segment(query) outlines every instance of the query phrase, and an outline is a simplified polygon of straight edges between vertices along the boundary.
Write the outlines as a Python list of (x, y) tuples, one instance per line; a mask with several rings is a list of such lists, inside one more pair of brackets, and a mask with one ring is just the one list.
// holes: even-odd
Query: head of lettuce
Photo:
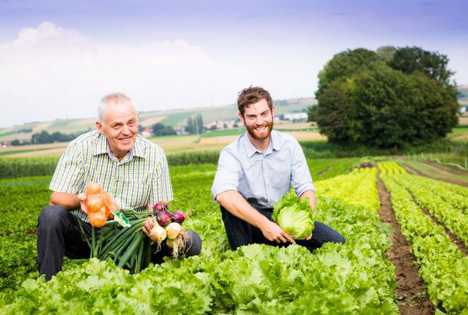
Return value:
[(287, 233), (294, 239), (299, 240), (307, 239), (311, 235), (314, 228), (314, 217), (308, 200), (301, 200), (292, 189), (288, 194), (284, 195), (280, 200), (275, 203), (272, 216), (272, 220), (276, 223)]

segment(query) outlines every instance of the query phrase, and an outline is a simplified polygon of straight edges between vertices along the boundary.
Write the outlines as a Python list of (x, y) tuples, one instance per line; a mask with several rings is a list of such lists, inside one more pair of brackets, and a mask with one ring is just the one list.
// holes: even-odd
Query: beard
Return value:
[[(244, 123), (248, 133), (253, 139), (258, 140), (264, 140), (270, 137), (271, 132), (273, 128), (273, 121), (269, 122), (266, 122), (260, 126), (253, 127), (248, 125)], [(258, 127), (265, 127), (267, 131), (263, 132), (259, 132), (254, 129)]]

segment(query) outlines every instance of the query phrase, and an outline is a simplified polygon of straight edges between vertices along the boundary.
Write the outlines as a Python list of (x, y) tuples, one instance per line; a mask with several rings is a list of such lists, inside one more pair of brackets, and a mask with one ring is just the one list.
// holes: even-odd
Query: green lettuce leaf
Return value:
[(301, 240), (305, 239), (311, 235), (314, 228), (314, 217), (308, 200), (300, 200), (299, 195), (298, 197), (292, 189), (291, 191), (275, 203), (272, 216), (272, 220), (278, 224), (281, 228), (295, 239)]

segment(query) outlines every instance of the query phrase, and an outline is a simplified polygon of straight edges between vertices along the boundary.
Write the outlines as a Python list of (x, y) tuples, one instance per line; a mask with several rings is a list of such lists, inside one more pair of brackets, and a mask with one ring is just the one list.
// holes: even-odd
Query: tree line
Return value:
[(435, 141), (446, 136), (458, 122), (458, 109), (456, 84), (453, 78), (454, 72), (449, 69), (447, 56), (436, 52), (427, 51), (417, 47), (408, 47), (396, 48), (392, 46), (385, 46), (374, 51), (362, 48), (341, 52), (335, 55), (324, 67), (318, 75), (319, 82), (316, 94), (318, 105), (309, 108), (309, 120), (316, 122), (321, 133), (327, 136), (330, 142), (345, 145), (363, 145), (380, 148), (400, 148), (410, 145), (418, 145)]

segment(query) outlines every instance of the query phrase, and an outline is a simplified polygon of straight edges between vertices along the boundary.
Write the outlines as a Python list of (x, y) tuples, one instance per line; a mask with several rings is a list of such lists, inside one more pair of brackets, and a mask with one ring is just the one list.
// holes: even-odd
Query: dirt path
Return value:
[(394, 265), (396, 276), (397, 286), (395, 290), (396, 301), (399, 308), (400, 314), (406, 315), (425, 314), (434, 314), (435, 310), (434, 306), (427, 295), (426, 287), (418, 272), (418, 267), (413, 264), (413, 257), (410, 252), (410, 247), (403, 235), (398, 225), (391, 203), (390, 196), (380, 178), (378, 176), (377, 184), (380, 202), (381, 204), (379, 213), (381, 221), (389, 223), (393, 227), (395, 231), (389, 235), (392, 242), (391, 251), (386, 254), (389, 259)]
[(406, 171), (410, 174), (415, 174), (421, 176), (427, 177), (433, 179), (438, 180), (449, 183), (454, 184), (465, 187), (468, 187), (468, 183), (460, 181), (454, 179), (444, 178), (440, 178), (432, 176), (429, 175), (419, 170), (417, 170), (405, 164), (404, 163), (404, 167)]

